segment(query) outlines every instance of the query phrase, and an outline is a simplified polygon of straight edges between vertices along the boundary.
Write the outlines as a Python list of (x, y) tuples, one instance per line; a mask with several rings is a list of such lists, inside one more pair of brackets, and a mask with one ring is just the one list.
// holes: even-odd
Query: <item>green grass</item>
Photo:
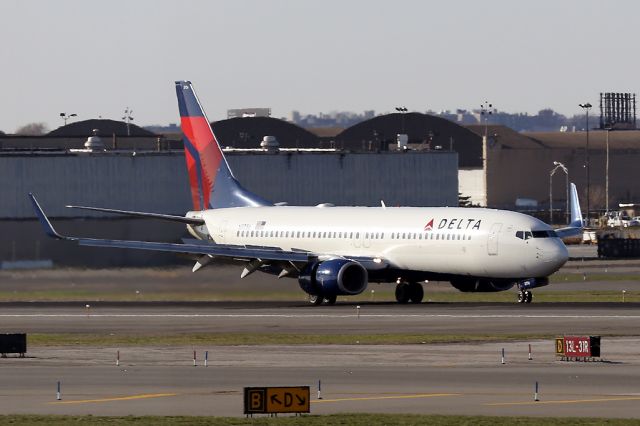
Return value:
[(300, 334), (278, 333), (220, 333), (198, 334), (160, 335), (118, 335), (70, 333), (48, 334), (34, 333), (28, 335), (28, 342), (30, 346), (165, 346), (204, 346), (269, 345), (351, 345), (418, 344), (468, 342), (477, 342), (482, 343), (500, 341), (511, 341), (552, 338), (552, 335), (529, 333), (507, 334), (408, 334), (404, 333), (384, 334)]
[(246, 291), (228, 292), (219, 292), (207, 290), (186, 292), (182, 291), (155, 291), (138, 294), (132, 291), (125, 291), (117, 290), (113, 291), (97, 290), (76, 290), (56, 289), (37, 291), (30, 290), (24, 291), (0, 291), (0, 302), (25, 301), (104, 301), (123, 302), (146, 301), (267, 301), (275, 300), (292, 301), (306, 301), (306, 295), (296, 287), (292, 287), (292, 291), (274, 292)]
[[(149, 302), (176, 301), (199, 302), (234, 301), (293, 301), (302, 302), (306, 301), (306, 295), (300, 291), (296, 289), (289, 292), (233, 292), (217, 293), (209, 291), (197, 292), (157, 292), (138, 295), (127, 292), (83, 291), (60, 291), (54, 290), (44, 291), (0, 292), (0, 302), (23, 301), (67, 301), (83, 303), (100, 302), (126, 302), (145, 301)], [(536, 302), (622, 302), (622, 295), (621, 291), (607, 290), (585, 290), (577, 291), (547, 290), (543, 289), (534, 290), (534, 298)], [(516, 290), (491, 293), (465, 293), (452, 290), (443, 290), (429, 291), (429, 285), (425, 285), (425, 302), (448, 303), (479, 302), (497, 302), (514, 303), (516, 299)], [(370, 290), (356, 296), (338, 298), (339, 302), (359, 303), (374, 302), (395, 302), (393, 285), (372, 287), (376, 293), (372, 296)], [(625, 302), (640, 302), (640, 291), (627, 290), (625, 297)]]
[[(543, 290), (534, 290), (534, 303), (539, 302), (557, 303), (564, 302), (622, 302), (622, 294), (620, 291), (606, 290), (589, 290), (579, 291)], [(425, 292), (425, 301), (445, 303), (476, 302), (497, 302), (514, 303), (516, 300), (516, 291), (504, 291), (506, 292), (488, 293), (433, 293)], [(640, 302), (640, 291), (631, 291), (627, 290), (625, 297), (625, 302)]]
[(638, 425), (640, 421), (631, 419), (569, 418), (498, 417), (478, 416), (407, 415), (403, 414), (336, 414), (324, 416), (306, 415), (301, 417), (283, 416), (277, 418), (261, 417), (248, 418), (210, 417), (192, 417), (188, 416), (174, 417), (144, 416), (110, 417), (89, 416), (13, 415), (0, 416), (0, 424), (7, 425), (17, 424), (26, 426), (37, 425), (133, 425), (137, 426), (148, 425), (191, 425), (195, 426), (204, 425), (218, 426), (222, 425), (241, 426), (271, 426), (293, 426), (297, 425), (312, 426), (337, 425), (368, 426), (398, 426), (421, 425), (444, 426), (491, 426), (510, 425), (531, 426), (546, 425), (567, 426), (572, 425), (589, 426), (602, 425), (615, 426)]
[(555, 283), (572, 282), (599, 282), (622, 281), (640, 281), (640, 274), (632, 273), (623, 274), (607, 273), (591, 273), (588, 271), (577, 273), (556, 273), (549, 277), (552, 285)]

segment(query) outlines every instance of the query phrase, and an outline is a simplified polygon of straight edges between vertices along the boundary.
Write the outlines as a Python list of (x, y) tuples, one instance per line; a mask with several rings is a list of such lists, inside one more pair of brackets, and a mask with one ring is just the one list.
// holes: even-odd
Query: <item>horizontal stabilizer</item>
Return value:
[(120, 210), (105, 208), (66, 205), (67, 208), (100, 212), (123, 215), (128, 216), (150, 218), (177, 222), (194, 225), (202, 225), (205, 223), (203, 219), (163, 214), (131, 211)]

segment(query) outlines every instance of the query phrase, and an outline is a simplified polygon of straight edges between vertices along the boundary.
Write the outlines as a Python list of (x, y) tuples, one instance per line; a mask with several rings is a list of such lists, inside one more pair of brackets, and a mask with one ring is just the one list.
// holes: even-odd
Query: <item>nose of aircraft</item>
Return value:
[(569, 258), (569, 254), (567, 248), (563, 242), (559, 239), (554, 239), (549, 246), (545, 248), (545, 260), (549, 262), (551, 267), (552, 265), (554, 269), (554, 272), (562, 267), (566, 263)]

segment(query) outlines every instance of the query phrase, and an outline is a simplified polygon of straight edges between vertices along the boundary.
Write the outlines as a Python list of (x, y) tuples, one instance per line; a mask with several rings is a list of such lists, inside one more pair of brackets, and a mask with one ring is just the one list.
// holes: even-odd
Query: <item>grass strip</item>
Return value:
[[(169, 292), (146, 293), (140, 297), (129, 293), (92, 291), (78, 292), (52, 290), (44, 292), (0, 292), (0, 302), (14, 302), (18, 301), (35, 302), (66, 301), (78, 302), (80, 307), (84, 307), (84, 303), (111, 302), (206, 302), (231, 301), (297, 301), (305, 304), (306, 296), (300, 291), (271, 293), (267, 292), (262, 293), (258, 292), (217, 293), (212, 291), (191, 293)], [(574, 291), (535, 289), (534, 294), (535, 302), (622, 302), (622, 292), (614, 290), (584, 290)], [(491, 293), (466, 293), (455, 291), (430, 291), (428, 283), (425, 287), (425, 302), (448, 303), (475, 302), (504, 302), (513, 303), (516, 299), (516, 290)], [(376, 288), (373, 296), (367, 291), (361, 295), (337, 298), (339, 302), (359, 303), (370, 302), (395, 302), (394, 289), (392, 285), (387, 288), (381, 286)], [(627, 290), (625, 294), (625, 302), (640, 302), (640, 290)]]
[(296, 425), (313, 426), (336, 425), (369, 426), (399, 426), (420, 425), (443, 426), (495, 426), (508, 425), (531, 426), (545, 425), (568, 426), (572, 425), (589, 426), (603, 425), (612, 426), (638, 425), (638, 420), (632, 419), (609, 419), (597, 418), (507, 417), (469, 416), (419, 415), (395, 414), (359, 414), (339, 414), (319, 416), (311, 415), (305, 415), (300, 417), (282, 416), (277, 418), (261, 417), (248, 418), (179, 416), (171, 417), (149, 416), (134, 416), (118, 417), (88, 416), (30, 415), (0, 415), (0, 424), (10, 425), (15, 424), (30, 426), (36, 426), (53, 424), (58, 425), (133, 425), (137, 426), (152, 425), (189, 425), (198, 426), (202, 425), (217, 426), (223, 425), (240, 426), (272, 426), (291, 426)]
[(155, 335), (129, 335), (66, 333), (50, 334), (34, 333), (28, 335), (28, 345), (33, 346), (189, 346), (200, 346), (204, 345), (215, 346), (264, 345), (390, 345), (413, 344), (456, 343), (478, 343), (544, 339), (554, 337), (552, 335), (525, 333), (519, 334), (488, 334), (484, 335), (472, 334), (406, 334), (402, 333), (386, 334), (311, 334), (265, 333), (219, 333), (197, 334)]

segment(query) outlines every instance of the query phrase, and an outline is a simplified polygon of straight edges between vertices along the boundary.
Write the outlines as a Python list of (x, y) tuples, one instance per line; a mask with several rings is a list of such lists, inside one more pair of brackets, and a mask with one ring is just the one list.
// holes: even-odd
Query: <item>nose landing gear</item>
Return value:
[(533, 296), (531, 292), (532, 291), (524, 290), (520, 290), (518, 294), (518, 303), (531, 303), (532, 301)]

